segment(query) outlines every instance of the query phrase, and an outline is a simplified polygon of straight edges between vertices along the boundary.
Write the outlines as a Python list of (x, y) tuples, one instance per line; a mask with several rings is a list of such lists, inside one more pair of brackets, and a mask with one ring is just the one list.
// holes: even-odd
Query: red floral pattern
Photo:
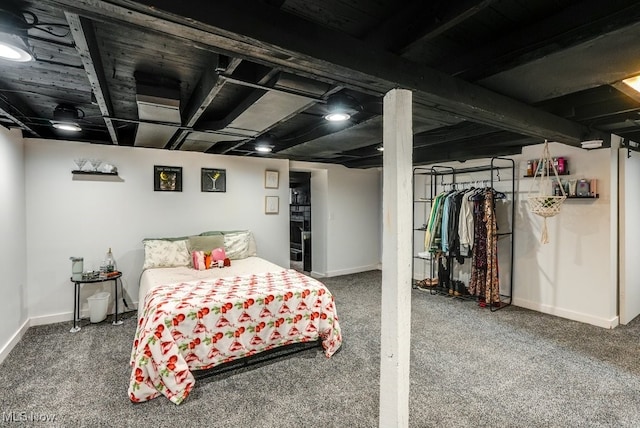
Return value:
[(145, 298), (143, 315), (139, 319), (131, 357), (132, 372), (128, 391), (131, 401), (138, 402), (150, 400), (162, 394), (178, 405), (187, 397), (195, 382), (191, 370), (205, 369), (280, 346), (321, 339), (327, 357), (332, 356), (341, 345), (342, 337), (333, 297), (327, 288), (317, 280), (292, 270), (226, 278), (207, 281), (193, 281), (156, 287)]

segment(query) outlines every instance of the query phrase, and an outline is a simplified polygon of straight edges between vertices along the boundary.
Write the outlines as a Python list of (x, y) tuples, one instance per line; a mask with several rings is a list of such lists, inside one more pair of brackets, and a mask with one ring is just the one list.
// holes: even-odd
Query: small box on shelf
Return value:
[(553, 186), (553, 194), (557, 197), (562, 195), (561, 187), (567, 199), (572, 199), (597, 198), (600, 196), (597, 192), (597, 179), (573, 179), (571, 180), (560, 180), (560, 182), (554, 179)]
[[(537, 175), (546, 175), (551, 176), (555, 175), (551, 164), (547, 164), (543, 161), (537, 160), (528, 160), (526, 173), (523, 177), (534, 177)], [(568, 167), (568, 160), (564, 157), (555, 157), (552, 159), (553, 165), (558, 175), (569, 175), (570, 173)]]

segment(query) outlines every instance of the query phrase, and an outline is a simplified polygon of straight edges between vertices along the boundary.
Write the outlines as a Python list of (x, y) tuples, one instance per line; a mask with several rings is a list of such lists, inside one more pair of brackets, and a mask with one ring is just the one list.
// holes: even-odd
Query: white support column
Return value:
[(384, 97), (383, 118), (383, 227), (381, 335), (380, 393), (379, 427), (407, 427), (409, 416), (409, 384), (412, 262), (412, 152), (413, 144), (412, 121), (412, 94), (409, 90), (395, 89), (388, 92)]

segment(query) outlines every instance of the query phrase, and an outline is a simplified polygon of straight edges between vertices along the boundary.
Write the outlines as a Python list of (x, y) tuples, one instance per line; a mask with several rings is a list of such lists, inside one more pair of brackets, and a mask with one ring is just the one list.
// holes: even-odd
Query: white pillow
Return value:
[(242, 259), (247, 257), (256, 255), (256, 248), (255, 241), (251, 232), (249, 231), (239, 231), (235, 232), (224, 233), (224, 243), (226, 255), (230, 260)]
[(145, 258), (143, 269), (165, 267), (189, 266), (191, 261), (191, 255), (188, 249), (188, 240), (171, 241), (165, 240), (144, 240)]

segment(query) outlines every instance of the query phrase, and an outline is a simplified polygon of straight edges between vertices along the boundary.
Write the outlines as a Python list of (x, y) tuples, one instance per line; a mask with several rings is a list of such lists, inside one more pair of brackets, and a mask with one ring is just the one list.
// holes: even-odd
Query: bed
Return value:
[(199, 270), (186, 266), (160, 267), (146, 267), (140, 281), (138, 323), (130, 360), (132, 369), (128, 391), (131, 402), (142, 402), (163, 395), (177, 405), (187, 398), (195, 383), (193, 371), (204, 370), (278, 348), (303, 342), (320, 341), (327, 359), (341, 347), (342, 337), (333, 296), (321, 282), (294, 270), (286, 269), (253, 255), (231, 260), (231, 266)]

